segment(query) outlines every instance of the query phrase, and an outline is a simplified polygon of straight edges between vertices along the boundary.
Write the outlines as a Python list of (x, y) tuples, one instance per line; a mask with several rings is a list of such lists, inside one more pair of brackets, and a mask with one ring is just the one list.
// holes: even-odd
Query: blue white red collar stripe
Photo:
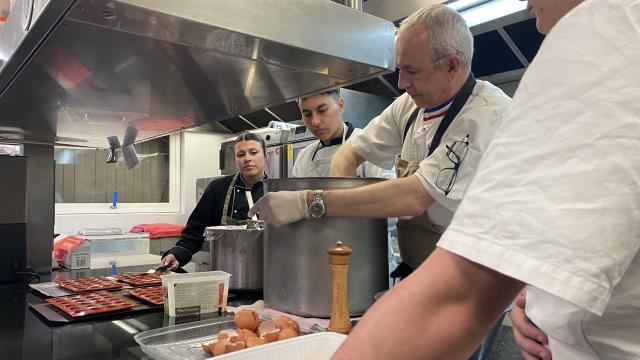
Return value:
[(426, 121), (435, 119), (440, 118), (445, 116), (448, 111), (448, 108), (444, 110), (435, 114), (426, 113), (425, 111), (423, 118), (423, 121)]
[(452, 97), (450, 98), (441, 104), (435, 107), (431, 108), (425, 108), (424, 111), (426, 113), (431, 113), (436, 112), (445, 108), (446, 107), (447, 107), (453, 102), (454, 98), (455, 97)]

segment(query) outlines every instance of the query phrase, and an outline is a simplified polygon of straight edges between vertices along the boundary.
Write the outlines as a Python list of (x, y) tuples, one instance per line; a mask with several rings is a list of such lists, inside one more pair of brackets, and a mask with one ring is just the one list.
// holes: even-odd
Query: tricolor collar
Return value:
[(455, 97), (456, 96), (453, 96), (441, 104), (435, 107), (431, 108), (425, 108), (424, 111), (426, 113), (431, 113), (436, 112), (445, 108), (446, 107), (448, 107), (453, 101)]

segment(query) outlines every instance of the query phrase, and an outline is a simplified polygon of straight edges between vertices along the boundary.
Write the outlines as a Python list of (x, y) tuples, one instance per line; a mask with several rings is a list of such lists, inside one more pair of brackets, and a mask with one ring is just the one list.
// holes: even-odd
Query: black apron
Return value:
[[(427, 210), (423, 214), (407, 219), (400, 218), (397, 224), (398, 242), (402, 263), (390, 274), (392, 278), (405, 278), (427, 258), (435, 249), (441, 233), (432, 226)], [(470, 73), (468, 78), (462, 88), (456, 95), (445, 116), (440, 123), (431, 142), (427, 156), (431, 155), (440, 144), (444, 133), (468, 100), (476, 83), (475, 77)], [(422, 160), (406, 160), (397, 155), (395, 160), (396, 176), (400, 178), (413, 175), (418, 169)], [(403, 145), (413, 147), (413, 137), (407, 138), (407, 133), (414, 128), (416, 118), (420, 109), (416, 109), (411, 115), (404, 132)]]

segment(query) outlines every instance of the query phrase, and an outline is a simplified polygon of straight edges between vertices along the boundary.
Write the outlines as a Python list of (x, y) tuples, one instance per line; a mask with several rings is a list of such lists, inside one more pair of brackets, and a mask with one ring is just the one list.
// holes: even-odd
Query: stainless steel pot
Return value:
[(257, 230), (250, 231), (244, 230), (239, 230), (237, 231), (229, 231), (223, 236), (219, 236), (214, 239), (212, 236), (206, 236), (209, 247), (211, 270), (220, 270), (231, 274), (229, 288), (236, 290), (259, 290), (263, 288), (263, 230)]
[[(264, 300), (268, 307), (288, 313), (310, 317), (331, 317), (331, 273), (328, 261), (327, 249), (339, 240), (353, 249), (348, 276), (349, 311), (352, 316), (363, 314), (373, 302), (375, 293), (388, 288), (387, 241), (387, 219), (322, 218), (318, 220), (306, 220), (280, 227), (266, 225), (264, 235)], [(347, 189), (375, 183), (383, 179), (359, 178), (291, 178), (287, 179), (265, 179), (265, 191), (316, 189)]]

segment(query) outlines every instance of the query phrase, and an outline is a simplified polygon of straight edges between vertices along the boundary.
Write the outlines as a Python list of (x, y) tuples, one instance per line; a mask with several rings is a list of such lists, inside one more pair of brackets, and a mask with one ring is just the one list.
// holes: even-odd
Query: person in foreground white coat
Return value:
[(410, 276), (380, 299), (364, 316), (333, 358), (338, 359), (465, 359), (477, 345), (507, 304), (527, 285), (526, 315), (549, 337), (548, 346), (555, 360), (640, 359), (640, 254), (640, 180), (640, 132), (640, 67), (636, 64), (640, 56), (640, 0), (529, 0), (529, 7), (536, 16), (538, 29), (548, 33), (536, 57), (525, 73), (504, 124), (497, 131), (455, 216), (431, 257)]

